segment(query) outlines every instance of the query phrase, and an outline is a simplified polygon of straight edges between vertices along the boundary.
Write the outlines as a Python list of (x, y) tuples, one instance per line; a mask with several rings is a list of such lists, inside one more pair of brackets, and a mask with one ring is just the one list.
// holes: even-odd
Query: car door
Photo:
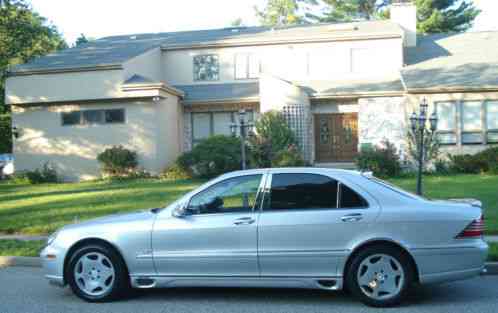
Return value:
[(257, 260), (257, 213), (255, 209), (259, 191), (262, 186), (264, 174), (255, 174), (228, 178), (211, 185), (195, 194), (188, 200), (187, 209), (191, 214), (182, 217), (168, 216), (157, 220), (154, 227), (152, 237), (153, 258), (158, 274), (172, 276), (259, 276), (259, 270)]
[(273, 172), (266, 182), (263, 208), (259, 218), (258, 241), (258, 250), (261, 276), (292, 276), (329, 277), (339, 275), (337, 268), (342, 263), (349, 252), (351, 241), (362, 233), (365, 227), (374, 220), (378, 213), (379, 208), (373, 200), (369, 204), (363, 196), (345, 184), (330, 176), (317, 173)]

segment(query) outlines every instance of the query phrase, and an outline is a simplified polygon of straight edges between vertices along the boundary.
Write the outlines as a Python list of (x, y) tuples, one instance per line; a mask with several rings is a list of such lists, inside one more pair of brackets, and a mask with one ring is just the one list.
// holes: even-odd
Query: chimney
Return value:
[(416, 28), (417, 24), (417, 15), (416, 8), (415, 4), (411, 1), (407, 0), (393, 0), (390, 9), (390, 17), (392, 22), (396, 23), (403, 29), (404, 33), (404, 39), (403, 37), (405, 47), (412, 47), (416, 46), (417, 42)]

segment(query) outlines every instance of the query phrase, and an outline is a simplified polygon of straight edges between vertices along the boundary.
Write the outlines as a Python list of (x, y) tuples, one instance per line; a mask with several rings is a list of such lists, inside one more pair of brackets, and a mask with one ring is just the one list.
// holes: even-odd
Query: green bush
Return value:
[(450, 162), (448, 160), (440, 159), (436, 159), (434, 162), (434, 174), (442, 175), (446, 175), (451, 174)]
[(231, 136), (216, 135), (200, 141), (190, 152), (186, 152), (177, 159), (178, 166), (184, 171), (188, 173), (192, 173), (194, 177), (203, 178), (211, 178), (227, 172), (237, 170), (241, 168), (241, 143), (239, 138)]
[(133, 151), (127, 149), (120, 145), (118, 146), (114, 146), (105, 150), (97, 156), (97, 159), (101, 165), (101, 169), (104, 175), (104, 176), (117, 177), (124, 177), (132, 175), (136, 172), (138, 164), (137, 153)]
[(169, 180), (176, 180), (189, 179), (193, 177), (192, 173), (187, 169), (186, 169), (181, 166), (180, 166), (179, 162), (175, 162), (174, 164), (164, 170), (161, 174), (161, 178)]
[(0, 114), (0, 154), (7, 153), (11, 153), (12, 151), (12, 139), (11, 124), (11, 120), (10, 115), (6, 114)]
[(486, 165), (484, 163), (473, 155), (467, 154), (462, 155), (449, 155), (450, 163), (450, 168), (451, 172), (458, 173), (464, 173), (473, 174), (481, 172), (483, 167)]
[(249, 138), (249, 143), (251, 164), (253, 167), (260, 168), (271, 167), (274, 159), (281, 151), (285, 151), (291, 146), (297, 144), (293, 133), (287, 124), (283, 116), (279, 113), (275, 111), (268, 111), (270, 112), (263, 113), (255, 123), (255, 134)]
[(288, 148), (277, 152), (275, 156), (271, 162), (272, 167), (290, 167), (305, 166), (306, 164), (298, 148), (294, 145), (290, 145)]
[(51, 166), (47, 161), (42, 168), (29, 171), (25, 171), (16, 173), (8, 180), (12, 183), (17, 184), (32, 184), (53, 183), (59, 183), (59, 177), (57, 172), (55, 168)]
[(372, 171), (375, 176), (382, 177), (389, 177), (398, 176), (401, 172), (401, 167), (399, 157), (397, 153), (396, 148), (393, 144), (386, 140), (382, 144), (384, 146), (378, 146), (360, 151), (355, 161), (358, 168), (365, 171)]
[(482, 172), (491, 172), (495, 166), (498, 162), (498, 147), (494, 146), (496, 147), (491, 147), (484, 150), (474, 155), (475, 160), (476, 158), (476, 163), (477, 163), (482, 167), (480, 168)]

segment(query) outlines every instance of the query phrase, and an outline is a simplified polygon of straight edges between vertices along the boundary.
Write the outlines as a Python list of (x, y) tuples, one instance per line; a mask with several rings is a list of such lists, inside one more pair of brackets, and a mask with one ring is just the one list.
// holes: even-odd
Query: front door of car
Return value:
[(158, 274), (170, 276), (259, 276), (259, 271), (257, 259), (257, 214), (255, 210), (258, 192), (263, 178), (260, 174), (229, 178), (216, 183), (200, 191), (189, 199), (184, 216), (169, 216), (158, 218), (155, 224), (152, 236), (153, 259)]
[(263, 209), (259, 219), (258, 242), (258, 248), (261, 276), (282, 276), (293, 277), (297, 276), (326, 277), (341, 276), (337, 266), (343, 263), (348, 254), (352, 241), (359, 236), (378, 215), (378, 207), (374, 201), (370, 204), (359, 194), (345, 184), (326, 175), (305, 173), (274, 173), (267, 180), (265, 191)]

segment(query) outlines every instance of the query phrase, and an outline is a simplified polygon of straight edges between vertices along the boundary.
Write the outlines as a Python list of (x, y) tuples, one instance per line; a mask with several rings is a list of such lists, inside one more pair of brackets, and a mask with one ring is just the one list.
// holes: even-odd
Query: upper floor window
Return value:
[(63, 112), (61, 116), (62, 124), (63, 126), (78, 125), (111, 124), (116, 123), (125, 123), (125, 109), (101, 109), (99, 110), (87, 110), (79, 111)]
[(457, 140), (456, 117), (456, 104), (451, 102), (440, 102), (436, 104), (436, 110), (439, 118), (438, 123), (438, 131), (437, 136), (441, 144), (456, 144)]
[(194, 81), (215, 81), (219, 80), (220, 69), (219, 66), (219, 59), (218, 55), (214, 54), (208, 54), (206, 55), (200, 55), (194, 56), (193, 60), (194, 76)]
[(254, 54), (250, 53), (240, 53), (235, 55), (235, 79), (245, 79), (258, 78), (260, 73), (260, 61), (258, 56)]

